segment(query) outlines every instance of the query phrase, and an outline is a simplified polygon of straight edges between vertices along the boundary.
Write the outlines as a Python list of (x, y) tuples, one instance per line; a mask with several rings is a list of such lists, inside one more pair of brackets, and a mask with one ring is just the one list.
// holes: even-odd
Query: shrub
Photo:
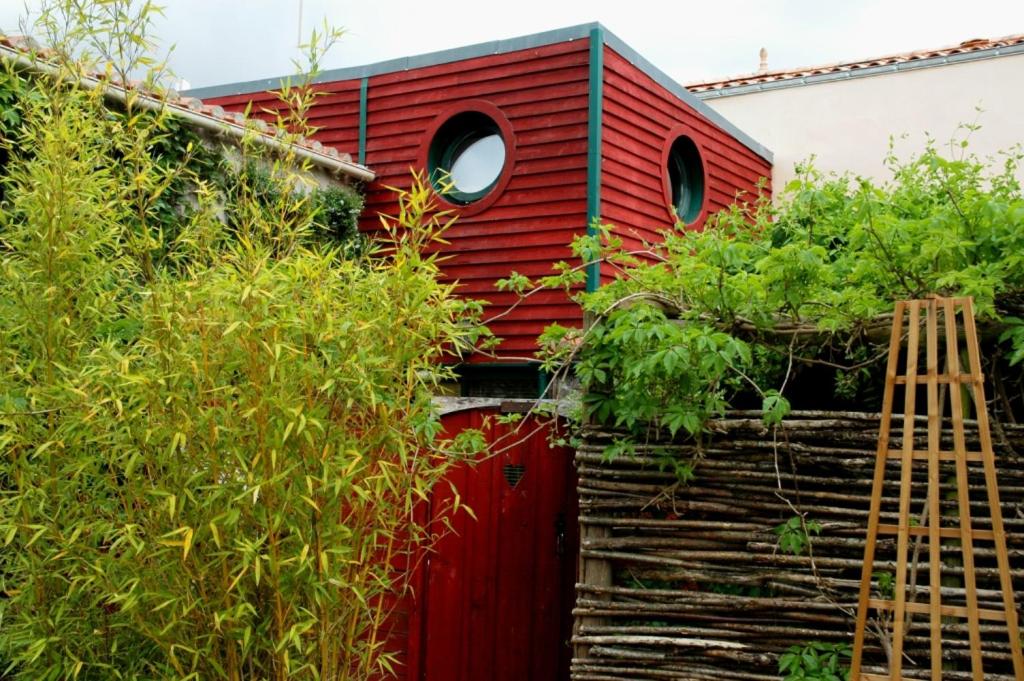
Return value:
[[(573, 248), (582, 262), (609, 261), (618, 278), (594, 292), (578, 294), (578, 300), (594, 323), (584, 332), (552, 326), (542, 338), (548, 371), (574, 369), (585, 392), (586, 418), (627, 428), (640, 440), (652, 425), (697, 436), (727, 407), (761, 407), (768, 424), (780, 421), (793, 404), (816, 409), (827, 403), (839, 409), (876, 404), (890, 325), (883, 316), (892, 311), (893, 301), (937, 295), (973, 296), (985, 336), (989, 375), (1005, 378), (1024, 355), (1024, 267), (1024, 195), (1017, 179), (1021, 150), (1009, 150), (998, 164), (977, 159), (961, 146), (952, 158), (931, 145), (909, 161), (888, 160), (894, 179), (883, 183), (847, 176), (822, 176), (809, 165), (771, 201), (755, 196), (710, 216), (701, 232), (680, 225), (663, 233), (664, 242), (627, 254), (611, 225), (601, 225), (594, 236), (578, 237)], [(998, 412), (1017, 419), (1024, 412), (1018, 368), (1015, 384), (996, 388)], [(540, 286), (579, 286), (585, 267), (562, 264)], [(524, 294), (534, 283), (514, 273), (503, 285)]]
[(359, 238), (358, 219), (362, 212), (364, 203), (363, 198), (357, 191), (350, 187), (325, 187), (314, 192), (313, 200), (316, 210), (315, 226), (326, 236), (339, 242), (348, 242)]

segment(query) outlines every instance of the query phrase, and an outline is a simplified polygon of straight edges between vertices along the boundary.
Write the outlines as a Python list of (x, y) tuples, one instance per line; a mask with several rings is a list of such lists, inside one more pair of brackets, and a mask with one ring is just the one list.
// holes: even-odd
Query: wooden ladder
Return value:
[[(1009, 566), (984, 389), (978, 341), (971, 298), (934, 298), (896, 302), (891, 336), (862, 575), (860, 585), (851, 671), (852, 681), (903, 681), (904, 643), (908, 613), (929, 614), (931, 681), (942, 679), (942, 617), (967, 619), (973, 681), (984, 681), (980, 620), (1004, 622), (1008, 630), (1015, 679), (1024, 681), (1024, 662)], [(892, 644), (888, 674), (861, 673), (868, 610), (892, 611)], [(1003, 609), (983, 609), (978, 606), (973, 541), (992, 541), (996, 553)], [(961, 541), (967, 606), (943, 605), (941, 590), (941, 539)], [(928, 542), (929, 603), (907, 602), (908, 549), (911, 537), (921, 537)], [(891, 599), (871, 597), (875, 550), (879, 535), (897, 537), (896, 572)], [(968, 463), (982, 463), (991, 517), (991, 530), (972, 530), (968, 490)], [(959, 527), (942, 527), (940, 511), (940, 462), (954, 462), (959, 518)], [(890, 458), (900, 460), (898, 525), (879, 523), (887, 462)], [(915, 461), (927, 461), (927, 526), (912, 526), (910, 518), (912, 468)], [(927, 450), (916, 450), (914, 434), (917, 385), (927, 385)], [(961, 386), (967, 387), (975, 405), (980, 451), (967, 451)], [(895, 386), (905, 386), (902, 448), (891, 449), (889, 439)], [(941, 450), (943, 410), (939, 395), (939, 385), (948, 385), (954, 450)], [(962, 316), (969, 371), (961, 373), (957, 312)], [(944, 317), (946, 373), (939, 373), (938, 317)], [(904, 316), (908, 316), (905, 374), (897, 375), (904, 330)], [(918, 373), (922, 320), (925, 328), (925, 374)]]

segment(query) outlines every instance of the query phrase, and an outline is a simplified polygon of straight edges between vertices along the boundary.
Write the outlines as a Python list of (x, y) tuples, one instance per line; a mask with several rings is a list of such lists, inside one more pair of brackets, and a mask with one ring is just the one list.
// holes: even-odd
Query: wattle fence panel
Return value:
[[(581, 562), (576, 604), (572, 680), (584, 681), (676, 679), (778, 681), (778, 658), (788, 647), (810, 643), (851, 644), (876, 448), (878, 414), (850, 412), (793, 412), (776, 431), (765, 427), (758, 412), (733, 412), (712, 424), (712, 433), (700, 444), (655, 433), (631, 455), (606, 460), (603, 451), (626, 434), (597, 428), (589, 430), (577, 452), (581, 532)], [(1020, 604), (1024, 573), (1024, 431), (1024, 426), (994, 424), (993, 430), (1012, 575)], [(966, 622), (950, 617), (943, 627), (945, 680), (970, 679)], [(986, 681), (1013, 679), (1005, 625), (982, 622)], [(926, 618), (918, 614), (907, 631), (903, 678), (929, 678), (929, 640)], [(981, 608), (1001, 608), (994, 550), (977, 541), (974, 552)], [(963, 605), (959, 551), (943, 552), (942, 604)], [(879, 673), (885, 661), (883, 623), (873, 612), (864, 671)], [(976, 529), (990, 529), (981, 468), (969, 480), (972, 521)], [(908, 600), (927, 605), (927, 542), (921, 539)], [(953, 463), (943, 463), (942, 521), (952, 527), (957, 521)], [(894, 523), (898, 508), (898, 460), (892, 460), (883, 497), (882, 522)], [(882, 585), (895, 570), (895, 536), (878, 541), (875, 563)], [(914, 517), (925, 507), (927, 463), (922, 461), (913, 478), (921, 483), (911, 505)], [(670, 461), (694, 459), (694, 480), (679, 482)], [(789, 533), (788, 551), (780, 547), (780, 526), (801, 514), (806, 520)], [(917, 420), (915, 435), (925, 442), (925, 420)], [(902, 432), (894, 430), (893, 448), (902, 446)], [(976, 424), (968, 422), (969, 441)]]

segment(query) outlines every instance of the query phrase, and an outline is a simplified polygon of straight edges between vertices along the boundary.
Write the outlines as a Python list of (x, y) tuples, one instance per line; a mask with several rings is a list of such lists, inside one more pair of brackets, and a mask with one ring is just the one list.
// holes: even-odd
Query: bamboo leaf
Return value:
[(213, 540), (218, 549), (222, 548), (221, 540), (219, 531), (215, 522), (211, 520), (208, 525), (210, 529)]

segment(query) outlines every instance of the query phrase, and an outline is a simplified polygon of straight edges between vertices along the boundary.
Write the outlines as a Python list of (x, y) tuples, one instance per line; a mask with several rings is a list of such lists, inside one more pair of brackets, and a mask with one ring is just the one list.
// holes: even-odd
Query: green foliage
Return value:
[[(453, 373), (439, 360), (484, 338), (479, 303), (455, 298), (452, 285), (442, 284), (434, 249), (447, 226), (421, 181), (400, 198), (401, 219), (384, 221), (388, 258), (351, 258), (320, 240), (307, 192), (292, 191), (309, 175), (292, 154), (260, 158), (277, 198), (261, 202), (244, 172), (226, 179), (236, 190), (236, 220), (230, 227), (222, 220), (220, 196), (211, 179), (187, 163), (166, 164), (152, 153), (155, 144), (171, 144), (175, 127), (161, 115), (111, 115), (100, 91), (65, 86), (63, 78), (37, 78), (38, 97), (22, 100), (20, 127), (3, 145), (10, 154), (0, 221), (0, 656), (10, 666), (1, 673), (19, 679), (368, 679), (387, 674), (395, 663), (381, 639), (392, 605), (407, 586), (401, 565), (415, 558), (432, 535), (414, 511), (451, 466), (478, 452), (487, 441), (475, 430), (448, 440), (430, 398)], [(149, 5), (125, 25), (120, 16), (132, 3), (87, 4), (108, 16), (115, 52), (133, 51)], [(192, 188), (190, 211), (163, 210), (158, 203), (176, 183)], [(81, 3), (69, 0), (61, 7), (76, 23), (68, 35), (91, 36)], [(57, 62), (64, 77), (78, 73), (78, 63)], [(305, 107), (302, 92), (289, 91), (290, 102)]]
[(849, 681), (850, 675), (847, 660), (852, 657), (852, 648), (846, 643), (825, 643), (817, 641), (791, 647), (779, 657), (779, 672), (784, 675), (784, 681)]
[(0, 133), (4, 136), (10, 136), (21, 123), (22, 118), (18, 102), (21, 97), (25, 96), (26, 83), (24, 79), (12, 73), (4, 72), (0, 74)]
[(1012, 348), (1012, 350), (1009, 360), (1011, 365), (1019, 364), (1024, 357), (1024, 319), (1016, 317), (1008, 317), (1004, 319), (1007, 327), (1002, 333), (999, 338), (1000, 342), (1009, 342)]
[(797, 556), (805, 554), (811, 545), (811, 537), (821, 534), (822, 526), (815, 520), (806, 520), (800, 516), (794, 516), (785, 522), (772, 529), (778, 537), (778, 545), (781, 550), (792, 555)]
[(684, 485), (690, 483), (694, 478), (694, 462), (680, 459), (678, 456), (669, 450), (664, 450), (656, 453), (656, 458), (658, 469), (663, 472), (671, 472), (679, 483)]
[[(219, 148), (205, 141), (196, 131), (181, 120), (168, 115), (136, 110), (130, 107), (123, 110), (108, 107), (106, 124), (112, 143), (109, 152), (126, 207), (130, 206), (131, 236), (138, 249), (145, 249), (145, 274), (150, 277), (155, 270), (185, 266), (180, 249), (175, 249), (183, 235), (184, 226), (193, 220), (202, 221), (207, 218), (201, 212), (211, 210), (209, 196), (224, 196), (232, 173)], [(229, 213), (234, 206), (227, 203), (224, 210)]]
[(508, 278), (498, 280), (494, 284), (499, 291), (509, 290), (518, 294), (523, 294), (534, 285), (528, 277), (513, 271)]
[(744, 342), (707, 326), (683, 325), (669, 319), (658, 309), (644, 304), (610, 312), (588, 335), (586, 349), (576, 367), (576, 373), (585, 389), (584, 402), (588, 415), (602, 422), (609, 422), (629, 428), (637, 428), (649, 423), (658, 423), (674, 434), (681, 430), (690, 434), (700, 433), (708, 417), (724, 409), (729, 371), (736, 366), (747, 366), (750, 362), (750, 350)]
[(314, 226), (326, 237), (338, 243), (352, 242), (361, 238), (358, 229), (358, 219), (362, 212), (364, 204), (362, 195), (352, 187), (344, 186), (329, 186), (314, 190), (312, 203), (315, 209)]
[[(139, 108), (131, 100), (122, 108), (106, 102), (103, 125), (110, 142), (101, 150), (114, 162), (107, 169), (120, 176), (118, 182), (134, 223), (133, 236), (137, 247), (145, 250), (147, 276), (155, 269), (187, 267), (184, 249), (176, 249), (184, 226), (194, 219), (203, 220), (200, 211), (219, 211), (229, 228), (217, 236), (227, 241), (250, 229), (263, 213), (297, 224), (311, 221), (312, 226), (305, 238), (319, 240), (327, 247), (338, 247), (346, 257), (357, 258), (370, 250), (369, 241), (358, 232), (358, 219), (363, 207), (363, 196), (352, 186), (310, 184), (306, 178), (298, 182), (282, 182), (283, 177), (273, 177), (274, 164), (251, 140), (239, 168), (233, 160), (237, 151), (226, 153), (216, 141), (206, 138), (180, 118)], [(25, 110), (41, 104), (37, 78), (10, 69), (0, 72), (0, 136), (8, 141), (0, 150), (0, 177), (17, 141)], [(20, 145), (15, 154), (26, 160), (34, 153), (34, 147)]]
[[(23, 119), (23, 106), (20, 102), (24, 99), (37, 98), (36, 94), (27, 79), (8, 69), (0, 69), (0, 142), (0, 176), (3, 175), (10, 159), (8, 148), (10, 141), (16, 138)], [(0, 182), (0, 202), (4, 197), (4, 187)]]
[(876, 579), (878, 592), (884, 599), (891, 599), (894, 594), (894, 587), (895, 581), (894, 576), (891, 572), (885, 571), (874, 572), (872, 576)]
[[(340, 247), (343, 254), (354, 258), (370, 252), (369, 242), (358, 231), (358, 220), (363, 208), (363, 196), (351, 186), (290, 186), (282, 183), (279, 178), (273, 176), (273, 168), (268, 166), (264, 159), (258, 158), (245, 164), (237, 171), (238, 179), (227, 188), (226, 220), (233, 230), (245, 229), (246, 223), (259, 222), (261, 212), (268, 212), (294, 223), (310, 222), (309, 236), (331, 247)], [(256, 215), (251, 215), (248, 206), (256, 209)], [(281, 208), (288, 206), (288, 211), (282, 215)]]
[[(680, 484), (686, 484), (694, 479), (694, 461), (681, 459), (678, 454), (667, 448), (654, 448), (653, 453), (658, 471), (672, 473)], [(632, 439), (624, 438), (614, 438), (611, 443), (602, 450), (602, 460), (607, 463), (623, 457), (629, 458), (637, 455), (636, 443)], [(565, 445), (567, 443), (563, 440), (557, 444)]]
[(772, 425), (781, 423), (786, 414), (790, 412), (790, 406), (788, 401), (777, 389), (770, 389), (764, 392), (762, 404), (763, 418), (766, 424)]
[[(763, 197), (734, 205), (710, 217), (701, 232), (681, 226), (664, 233), (664, 242), (627, 254), (611, 226), (602, 224), (595, 235), (577, 237), (572, 248), (584, 265), (562, 265), (540, 284), (572, 290), (594, 324), (584, 333), (552, 327), (540, 339), (548, 369), (572, 364), (586, 394), (587, 419), (628, 428), (639, 441), (653, 424), (675, 432), (698, 434), (730, 405), (761, 406), (767, 426), (777, 424), (791, 409), (802, 375), (810, 375), (807, 402), (815, 405), (872, 402), (872, 385), (884, 360), (883, 339), (864, 332), (871, 323), (892, 310), (893, 300), (937, 294), (974, 296), (980, 320), (1009, 324), (1001, 340), (1011, 346), (1010, 362), (1024, 358), (1024, 330), (1012, 315), (1024, 319), (1024, 197), (1015, 176), (1022, 156), (1017, 150), (1005, 154), (1002, 166), (989, 166), (958, 147), (959, 158), (946, 158), (932, 144), (907, 163), (888, 158), (892, 179), (882, 184), (848, 176), (823, 176), (807, 165), (772, 203)], [(620, 276), (594, 293), (579, 292), (579, 276), (588, 260), (608, 261)], [(527, 282), (512, 277), (509, 288), (520, 291)]]

